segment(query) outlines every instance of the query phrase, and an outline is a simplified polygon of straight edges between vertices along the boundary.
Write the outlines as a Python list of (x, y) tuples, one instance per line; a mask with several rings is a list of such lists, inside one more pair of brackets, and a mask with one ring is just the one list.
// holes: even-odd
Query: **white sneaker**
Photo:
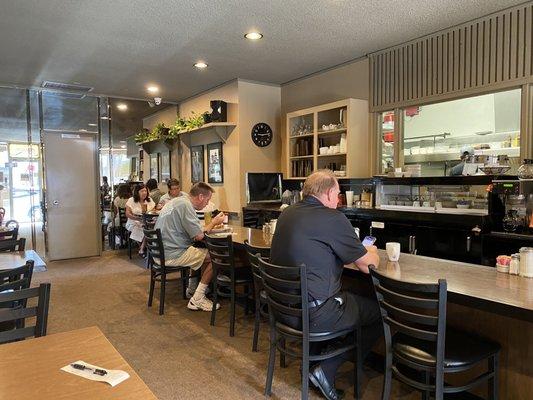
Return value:
[[(208, 312), (212, 311), (213, 306), (213, 302), (206, 297), (204, 295), (203, 297), (199, 299), (195, 299), (194, 297), (191, 298), (188, 303), (187, 308), (191, 310), (197, 310), (208, 311)], [(216, 303), (216, 309), (218, 310), (220, 308), (220, 304)]]
[[(193, 297), (196, 290), (196, 287), (191, 289), (192, 288), (188, 287), (186, 289), (186, 297), (187, 299), (191, 299)], [(206, 294), (208, 294), (212, 291), (211, 290), (208, 286), (206, 289)]]

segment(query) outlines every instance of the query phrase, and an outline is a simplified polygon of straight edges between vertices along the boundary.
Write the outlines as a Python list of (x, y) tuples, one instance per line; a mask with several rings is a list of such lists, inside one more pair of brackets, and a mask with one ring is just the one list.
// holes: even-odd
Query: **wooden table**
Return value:
[(26, 251), (12, 252), (4, 252), (0, 253), (0, 270), (13, 269), (22, 266), (29, 260), (34, 260), (34, 270), (39, 272), (46, 271), (46, 264), (41, 258), (38, 253), (33, 250), (24, 250)]
[(249, 244), (255, 247), (265, 247), (270, 248), (272, 240), (273, 235), (266, 233), (259, 229), (244, 227), (236, 225), (228, 225), (232, 230), (232, 239), (234, 244), (238, 247), (244, 247), (244, 241), (248, 240)]
[[(32, 400), (37, 399), (43, 400), (74, 399), (119, 399), (123, 400), (132, 399), (157, 399), (146, 385), (112, 345), (97, 326), (81, 329), (18, 342), (0, 345), (0, 399)], [(102, 382), (91, 381), (83, 378), (60, 370), (62, 366), (80, 360), (109, 369), (118, 369), (126, 371), (131, 377), (114, 387)]]

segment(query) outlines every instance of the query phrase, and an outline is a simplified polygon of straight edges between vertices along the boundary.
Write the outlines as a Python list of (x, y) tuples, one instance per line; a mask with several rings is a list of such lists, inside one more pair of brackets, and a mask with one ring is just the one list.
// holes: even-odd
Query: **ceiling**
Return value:
[[(281, 84), (384, 48), (524, 2), (520, 0), (427, 0), (423, 1), (407, 0), (376, 1), (372, 0), (272, 0), (268, 1), (236, 0), (161, 0), (149, 2), (144, 0), (84, 1), (52, 0), (3, 1), (0, 16), (0, 83), (38, 86), (45, 80), (84, 84), (94, 87), (94, 93), (122, 97), (149, 98), (145, 88), (149, 82), (161, 86), (161, 96), (168, 101), (178, 101), (232, 79), (239, 78)], [(244, 39), (243, 34), (254, 28), (263, 33), (265, 38), (255, 43)], [(196, 70), (192, 64), (203, 59), (210, 65), (206, 70)]]

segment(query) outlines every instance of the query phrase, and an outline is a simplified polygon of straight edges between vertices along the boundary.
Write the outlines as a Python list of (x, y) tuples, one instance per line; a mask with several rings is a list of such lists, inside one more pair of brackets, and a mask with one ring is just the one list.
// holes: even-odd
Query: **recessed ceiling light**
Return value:
[(152, 85), (147, 87), (147, 91), (153, 94), (155, 94), (159, 92), (159, 88), (156, 86), (154, 85)]
[(263, 36), (261, 33), (254, 31), (247, 33), (243, 36), (247, 39), (252, 40), (258, 40), (263, 38)]
[(117, 105), (117, 108), (122, 111), (123, 111), (127, 110), (128, 106), (126, 104), (122, 103), (121, 103)]
[(208, 67), (208, 64), (207, 63), (202, 61), (199, 61), (195, 63), (194, 66), (195, 67), (199, 69), (204, 69)]

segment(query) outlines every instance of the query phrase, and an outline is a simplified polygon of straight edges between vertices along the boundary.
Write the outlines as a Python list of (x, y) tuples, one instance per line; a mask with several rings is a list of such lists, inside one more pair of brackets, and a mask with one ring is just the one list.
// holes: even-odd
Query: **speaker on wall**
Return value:
[(227, 122), (227, 103), (221, 100), (214, 100), (210, 101), (211, 112), (210, 117), (211, 122)]

